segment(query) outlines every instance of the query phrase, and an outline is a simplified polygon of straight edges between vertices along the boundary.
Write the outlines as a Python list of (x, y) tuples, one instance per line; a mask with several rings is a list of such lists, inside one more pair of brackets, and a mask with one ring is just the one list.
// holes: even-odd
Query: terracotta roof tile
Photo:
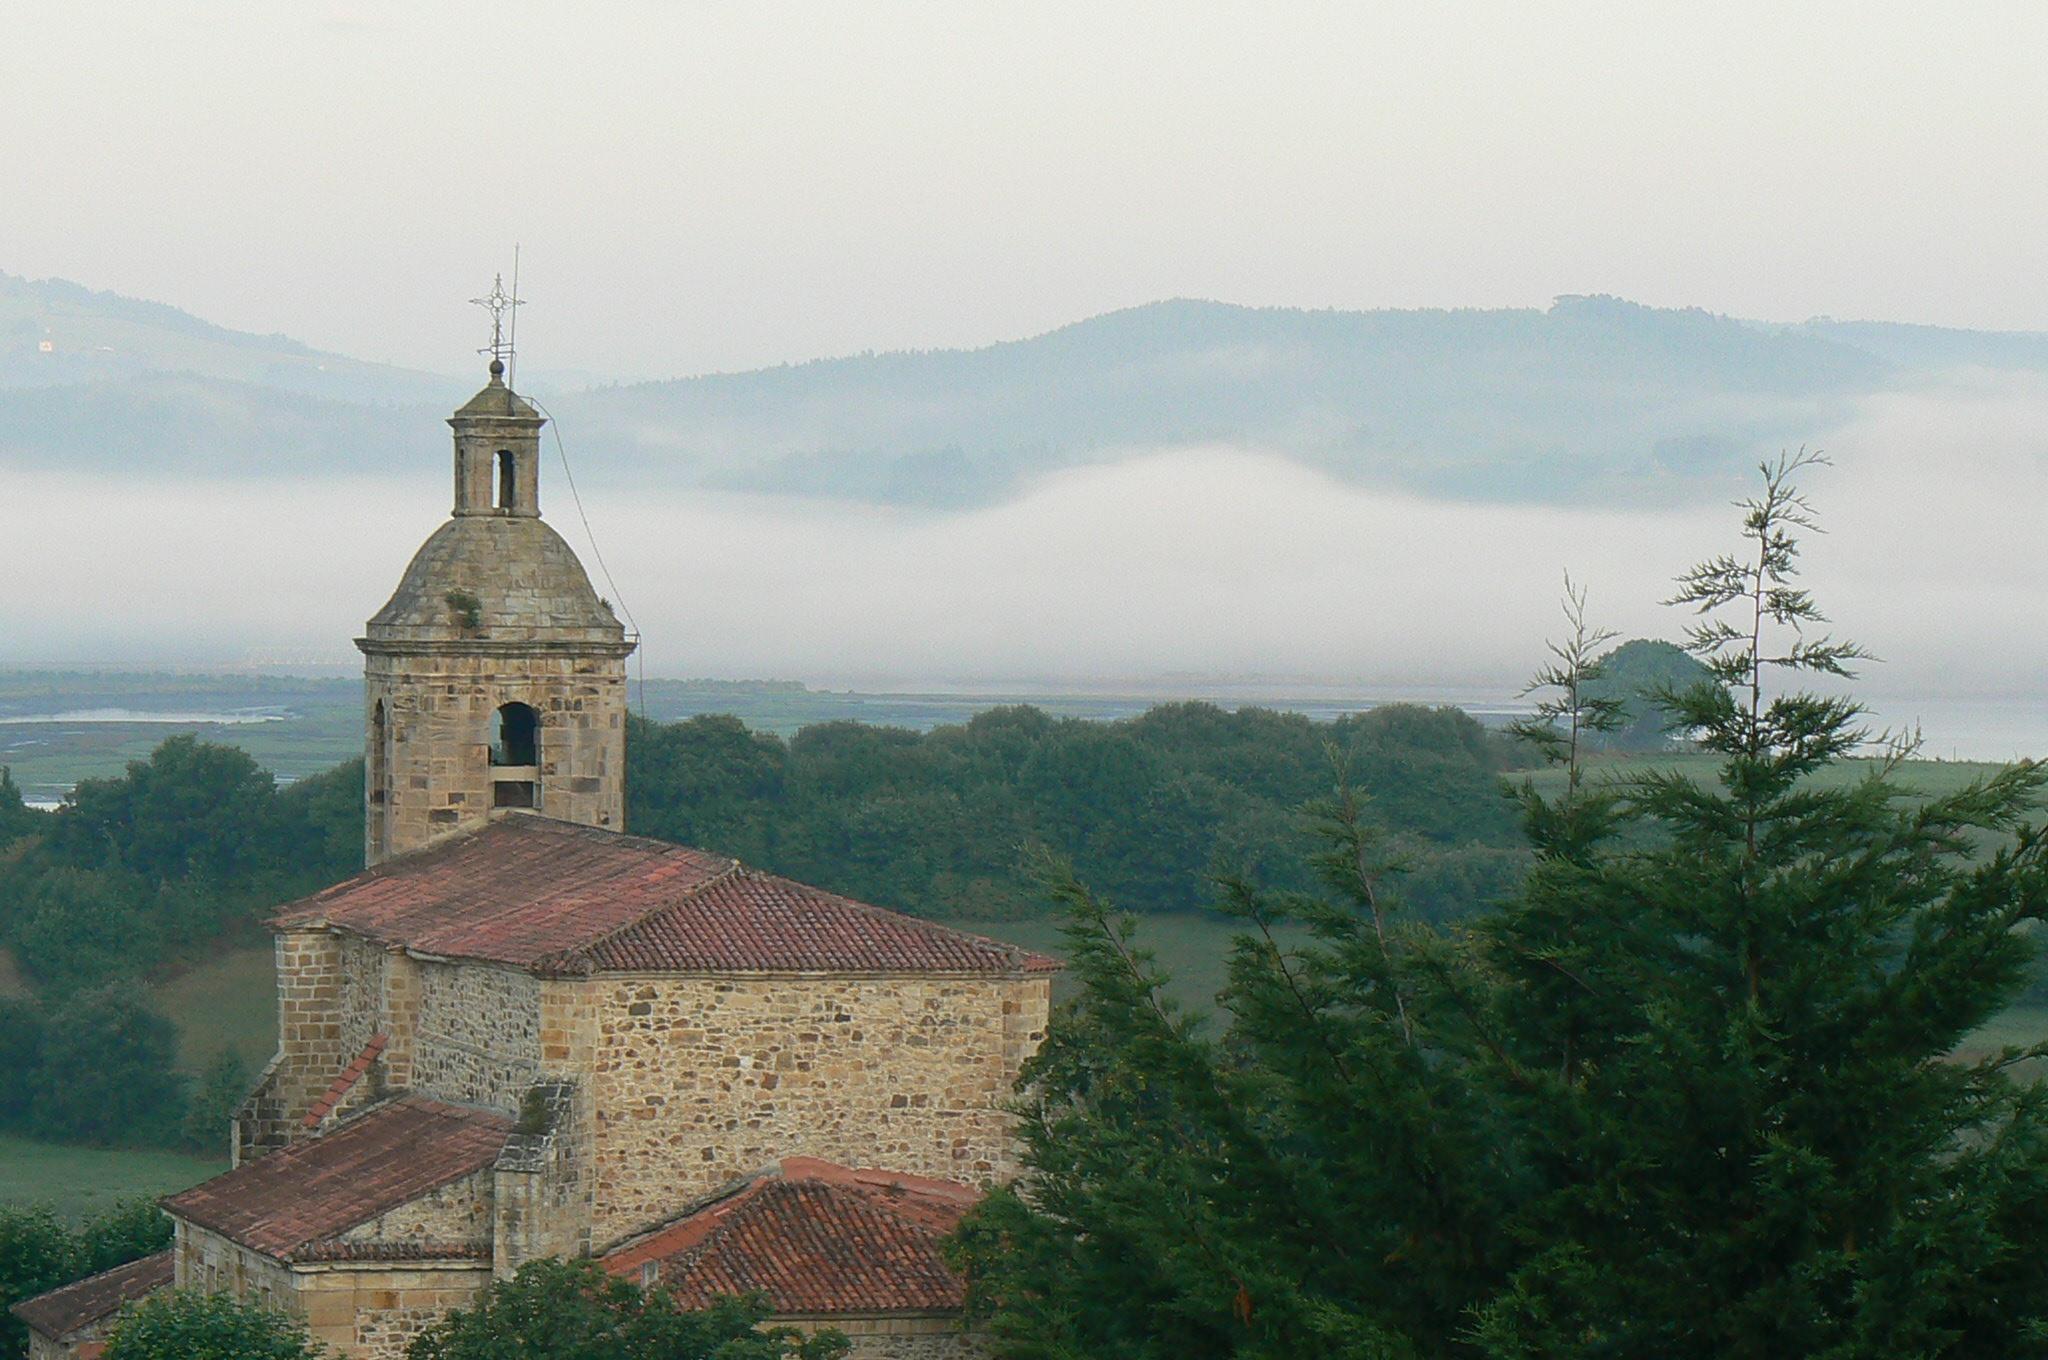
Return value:
[(330, 1240), (310, 1244), (295, 1251), (291, 1259), (301, 1262), (342, 1262), (492, 1260), (494, 1246), (490, 1240), (454, 1241), (398, 1241), (366, 1242)]
[(168, 1249), (16, 1303), (11, 1311), (32, 1328), (50, 1338), (60, 1338), (111, 1315), (124, 1304), (171, 1285), (174, 1277), (174, 1253)]
[(513, 816), (366, 872), (284, 909), (273, 922), (282, 928), (328, 925), (427, 954), (502, 962), (548, 974), (580, 975), (596, 971), (913, 972), (1007, 973), (1057, 970), (1057, 960), (753, 870), (708, 852), (532, 816)]
[(371, 1037), (361, 1054), (349, 1064), (327, 1089), (312, 1105), (301, 1121), (302, 1127), (309, 1129), (315, 1128), (334, 1110), (382, 1053), (389, 1041), (388, 1034), (378, 1033)]
[(605, 1255), (603, 1265), (613, 1274), (639, 1279), (651, 1265), (655, 1280), (687, 1307), (701, 1307), (717, 1296), (763, 1291), (781, 1316), (957, 1311), (963, 1304), (963, 1285), (942, 1259), (940, 1243), (979, 1196), (971, 1187), (882, 1171), (852, 1170), (806, 1159), (789, 1159), (776, 1174), (760, 1177), (732, 1194)]
[(530, 966), (551, 955), (574, 950), (638, 920), (683, 893), (732, 870), (734, 861), (704, 852), (537, 817), (509, 817), (384, 864), (286, 907), (273, 920), (278, 926), (332, 924), (376, 940), (432, 954)]
[(1056, 969), (1057, 962), (998, 942), (869, 905), (770, 874), (740, 868), (604, 940), (586, 951), (599, 969), (614, 971), (687, 971), (706, 970), (914, 972), (1012, 972)]
[(162, 1201), (172, 1214), (278, 1259), (292, 1259), (295, 1253), (492, 1164), (513, 1129), (513, 1120), (499, 1112), (454, 1106), (409, 1095), (344, 1122), (330, 1132), (274, 1152)]

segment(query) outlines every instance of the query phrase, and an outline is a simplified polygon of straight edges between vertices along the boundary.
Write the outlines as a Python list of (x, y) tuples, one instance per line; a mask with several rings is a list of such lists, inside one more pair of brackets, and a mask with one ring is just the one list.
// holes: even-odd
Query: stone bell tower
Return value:
[(371, 618), (357, 645), (365, 655), (366, 863), (373, 865), (485, 820), (495, 808), (524, 808), (561, 820), (620, 830), (624, 824), (625, 658), (636, 648), (568, 545), (539, 516), (540, 414), (505, 383), (503, 361), (492, 358), (489, 383), (447, 421), (455, 433), (453, 514), (417, 551), (389, 602)]

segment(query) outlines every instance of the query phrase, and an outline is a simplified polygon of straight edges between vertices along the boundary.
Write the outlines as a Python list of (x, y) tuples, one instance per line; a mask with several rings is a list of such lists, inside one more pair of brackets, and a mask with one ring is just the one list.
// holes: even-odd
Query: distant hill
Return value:
[[(1779, 326), (1597, 297), (1562, 297), (1546, 310), (1311, 311), (1176, 300), (1109, 313), (1035, 337), (976, 349), (864, 355), (747, 372), (535, 395), (551, 406), (573, 454), (614, 489), (720, 488), (924, 508), (993, 504), (1062, 469), (1111, 462), (1150, 448), (1206, 442), (1275, 451), (1354, 483), (1475, 500), (1669, 503), (1716, 495), (1754, 458), (1822, 437), (1870, 394), (1938, 369), (1972, 366), (2048, 371), (2048, 336), (1825, 320)], [(252, 474), (417, 468), (445, 445), (440, 420), (465, 383), (315, 352), (288, 339), (230, 332), (170, 307), (0, 274), (0, 463)]]
[(60, 280), (27, 280), (0, 272), (0, 390), (128, 381), (153, 372), (358, 402), (441, 404), (464, 385), (449, 378), (314, 350), (283, 335), (262, 336), (221, 327), (166, 304), (133, 299)]
[(1566, 500), (1599, 484), (1605, 498), (1669, 497), (1675, 480), (1714, 479), (1765, 450), (1814, 438), (1893, 372), (1891, 361), (1829, 337), (1599, 298), (1562, 298), (1548, 311), (1297, 311), (1176, 300), (1104, 315), (1034, 338), (972, 350), (876, 355), (591, 392), (559, 404), (585, 447), (663, 467), (712, 485), (893, 503), (960, 504), (994, 501), (1051, 470), (1106, 461), (1134, 448), (1207, 441), (1277, 450), (1349, 480), (1487, 500)]

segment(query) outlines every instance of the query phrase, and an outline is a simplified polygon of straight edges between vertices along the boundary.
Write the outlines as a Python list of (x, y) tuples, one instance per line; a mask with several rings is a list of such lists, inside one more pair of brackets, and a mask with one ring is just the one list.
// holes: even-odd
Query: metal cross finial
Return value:
[(503, 286), (502, 273), (494, 276), (493, 288), (487, 296), (471, 299), (471, 304), (486, 308), (492, 315), (492, 336), (490, 345), (478, 350), (479, 354), (489, 353), (494, 360), (502, 362), (512, 350), (507, 334), (506, 321), (523, 302), (514, 295), (506, 293)]

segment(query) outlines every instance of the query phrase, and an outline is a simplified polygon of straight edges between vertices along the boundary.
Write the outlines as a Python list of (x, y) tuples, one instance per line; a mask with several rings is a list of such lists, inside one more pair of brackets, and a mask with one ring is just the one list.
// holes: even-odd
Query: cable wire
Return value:
[[(632, 629), (634, 639), (637, 645), (643, 638), (637, 621), (609, 569), (583, 506), (560, 433), (560, 422), (542, 402), (528, 394), (520, 394), (546, 417), (571, 496), (595, 559), (611, 592), (611, 599), (616, 600)], [(642, 719), (646, 717), (644, 659), (644, 648), (636, 645), (635, 651), (638, 682), (638, 706)]]

